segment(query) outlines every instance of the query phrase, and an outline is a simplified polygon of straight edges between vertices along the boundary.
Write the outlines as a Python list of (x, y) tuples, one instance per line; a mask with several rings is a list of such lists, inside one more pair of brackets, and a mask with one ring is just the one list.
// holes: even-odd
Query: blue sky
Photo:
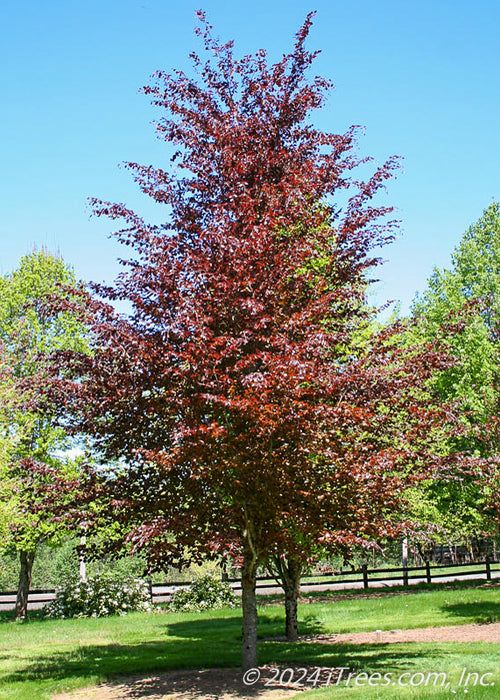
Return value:
[(156, 69), (187, 68), (187, 54), (199, 44), (193, 32), (195, 9), (203, 8), (221, 39), (235, 38), (237, 51), (248, 53), (264, 47), (275, 60), (292, 47), (293, 35), (310, 9), (318, 12), (309, 40), (309, 48), (322, 50), (314, 72), (331, 78), (336, 86), (326, 108), (314, 117), (316, 126), (339, 133), (353, 123), (366, 127), (358, 151), (380, 162), (394, 154), (404, 157), (403, 169), (388, 187), (387, 202), (395, 206), (403, 227), (399, 240), (383, 252), (388, 262), (379, 270), (378, 302), (400, 298), (404, 312), (417, 290), (422, 290), (434, 265), (448, 265), (450, 254), (463, 233), (489, 203), (500, 198), (500, 92), (498, 88), (500, 3), (492, 1), (436, 0), (361, 0), (341, 3), (324, 0), (257, 0), (250, 4), (220, 0), (173, 2), (169, 0), (13, 0), (3, 3), (0, 54), (0, 121), (1, 193), (0, 272), (7, 273), (34, 244), (59, 251), (83, 279), (112, 280), (119, 269), (116, 258), (126, 253), (109, 237), (111, 222), (90, 218), (86, 199), (90, 196), (124, 202), (148, 216), (158, 217), (158, 211), (138, 192), (127, 171), (116, 166), (127, 160), (165, 166), (169, 158), (163, 145), (155, 137), (151, 122), (157, 116), (139, 89)]

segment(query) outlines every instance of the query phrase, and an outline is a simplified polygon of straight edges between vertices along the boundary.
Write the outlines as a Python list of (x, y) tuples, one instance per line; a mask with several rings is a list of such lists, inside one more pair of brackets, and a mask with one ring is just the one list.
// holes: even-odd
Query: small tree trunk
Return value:
[(286, 621), (285, 625), (287, 641), (293, 642), (298, 640), (298, 628), (297, 615), (298, 599), (300, 591), (300, 579), (302, 572), (302, 566), (298, 559), (291, 558), (287, 559), (275, 555), (273, 566), (275, 576), (279, 581), (285, 593), (285, 603)]
[(294, 642), (298, 640), (298, 626), (297, 615), (298, 599), (300, 591), (300, 584), (301, 568), (297, 561), (292, 560), (287, 563), (288, 574), (285, 589), (286, 632), (287, 641)]
[(35, 552), (20, 551), (20, 562), (21, 566), (16, 600), (15, 617), (17, 619), (27, 619), (28, 613), (28, 597), (31, 584), (32, 569), (35, 556)]
[(244, 671), (257, 666), (257, 615), (256, 592), (256, 583), (257, 563), (256, 558), (249, 548), (245, 548), (242, 574), (242, 666)]

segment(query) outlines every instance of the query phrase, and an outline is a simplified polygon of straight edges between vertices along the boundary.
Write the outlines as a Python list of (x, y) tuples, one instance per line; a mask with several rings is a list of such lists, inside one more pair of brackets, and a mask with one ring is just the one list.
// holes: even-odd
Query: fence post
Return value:
[(485, 560), (486, 572), (486, 577), (488, 581), (490, 581), (492, 577), (491, 578), (491, 574), (490, 559), (489, 554), (486, 554)]
[(150, 577), (147, 582), (148, 586), (149, 593), (150, 599), (150, 601), (153, 605), (153, 595), (152, 580)]
[(367, 589), (368, 587), (368, 576), (367, 565), (363, 563), (362, 567), (363, 581), (363, 585), (364, 589)]
[(426, 574), (427, 584), (431, 584), (431, 576), (430, 565), (429, 561), (427, 561), (425, 562)]
[(404, 537), (402, 544), (402, 557), (403, 579), (403, 584), (405, 587), (408, 586), (408, 537)]

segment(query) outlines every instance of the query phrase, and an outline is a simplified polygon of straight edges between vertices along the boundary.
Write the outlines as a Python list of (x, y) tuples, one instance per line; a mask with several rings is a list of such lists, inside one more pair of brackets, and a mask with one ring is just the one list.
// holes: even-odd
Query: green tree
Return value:
[(73, 445), (42, 388), (49, 383), (45, 358), (55, 350), (75, 350), (87, 352), (88, 346), (82, 327), (68, 311), (51, 315), (46, 303), (53, 296), (65, 296), (65, 288), (77, 286), (73, 271), (61, 258), (46, 251), (34, 251), (21, 259), (18, 269), (0, 279), (0, 340), (3, 345), (3, 360), (6, 365), (1, 391), (15, 393), (15, 399), (1, 417), (10, 426), (2, 433), (10, 448), (5, 452), (1, 469), (0, 509), (3, 533), (1, 548), (5, 551), (17, 551), (20, 561), (20, 573), (16, 611), (16, 617), (25, 617), (33, 563), (37, 548), (43, 542), (57, 543), (65, 530), (67, 520), (62, 512), (77, 484), (78, 468), (76, 461), (67, 458), (66, 453)]
[(450, 269), (435, 269), (424, 293), (416, 298), (412, 308), (413, 314), (422, 316), (420, 327), (425, 335), (433, 337), (444, 328), (462, 321), (460, 325), (447, 335), (450, 352), (461, 362), (440, 377), (440, 386), (443, 393), (463, 398), (466, 406), (473, 414), (476, 420), (486, 419), (495, 409), (498, 398), (496, 387), (499, 374), (498, 351), (498, 326), (500, 318), (500, 204), (494, 202), (484, 212), (480, 219), (467, 230), (452, 256)]
[[(5, 347), (0, 346), (0, 404), (1, 408), (0, 415), (0, 542), (5, 542), (9, 534), (9, 525), (13, 518), (15, 510), (15, 503), (12, 497), (13, 487), (12, 478), (9, 469), (16, 450), (16, 446), (19, 440), (20, 417), (16, 410), (16, 398), (15, 383), (9, 363), (6, 357)], [(13, 431), (11, 427), (13, 415), (17, 418), (14, 423), (18, 426), (18, 431)]]
[[(442, 397), (459, 402), (463, 413), (463, 431), (461, 436), (453, 438), (447, 449), (466, 449), (471, 454), (484, 457), (498, 456), (498, 434), (492, 425), (499, 409), (500, 350), (498, 333), (500, 318), (500, 204), (492, 203), (475, 224), (468, 229), (452, 255), (450, 268), (446, 269), (434, 269), (423, 294), (417, 296), (412, 307), (412, 314), (417, 322), (412, 331), (413, 338), (429, 341), (441, 338), (455, 361), (453, 365), (436, 375), (433, 380)], [(488, 485), (479, 482), (471, 477), (429, 482), (418, 498), (413, 494), (417, 514), (429, 523), (437, 524), (443, 538), (453, 540), (471, 540), (492, 529), (486, 506), (490, 496)]]

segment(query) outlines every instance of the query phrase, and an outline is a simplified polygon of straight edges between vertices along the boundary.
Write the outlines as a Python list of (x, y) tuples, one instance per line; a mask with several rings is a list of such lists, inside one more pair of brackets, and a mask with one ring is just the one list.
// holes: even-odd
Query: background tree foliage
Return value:
[[(415, 299), (412, 310), (416, 323), (412, 330), (412, 340), (431, 341), (439, 336), (455, 361), (452, 366), (437, 374), (432, 381), (443, 400), (460, 401), (464, 431), (460, 436), (447, 437), (447, 450), (465, 449), (475, 456), (498, 457), (499, 448), (497, 419), (500, 403), (499, 385), (500, 375), (500, 347), (499, 342), (500, 314), (500, 204), (492, 203), (475, 224), (468, 229), (452, 255), (450, 269), (435, 269), (424, 292)], [(434, 526), (434, 539), (444, 541), (472, 541), (493, 530), (496, 508), (490, 508), (496, 499), (494, 480), (490, 483), (475, 479), (473, 475), (455, 478), (451, 475), (447, 482), (433, 482), (425, 493), (425, 497), (413, 494), (415, 511), (422, 521)]]
[(466, 409), (471, 412), (476, 421), (486, 420), (496, 409), (498, 400), (499, 359), (498, 338), (500, 315), (500, 205), (494, 202), (484, 212), (480, 219), (468, 229), (452, 255), (450, 269), (435, 269), (424, 293), (416, 298), (412, 308), (413, 315), (422, 317), (420, 328), (422, 333), (429, 337), (434, 336), (455, 321), (464, 321), (458, 332), (448, 333), (447, 340), (450, 351), (460, 362), (439, 376), (439, 387), (442, 394), (463, 398)]
[[(16, 502), (13, 496), (13, 478), (9, 470), (16, 453), (16, 448), (24, 433), (29, 427), (29, 419), (23, 420), (16, 401), (17, 394), (16, 385), (4, 346), (0, 345), (0, 352), (0, 487), (0, 542), (6, 542), (10, 535), (9, 525), (13, 521), (16, 511)], [(17, 423), (18, 429), (13, 431), (12, 423)]]
[(3, 361), (9, 370), (1, 390), (15, 394), (13, 406), (7, 410), (3, 407), (1, 420), (8, 424), (4, 437), (11, 443), (2, 460), (0, 491), (4, 535), (0, 545), (4, 552), (18, 552), (21, 566), (16, 613), (19, 618), (27, 615), (27, 599), (33, 563), (37, 548), (43, 542), (59, 543), (67, 527), (71, 510), (69, 505), (77, 487), (80, 472), (77, 461), (68, 458), (65, 453), (73, 444), (46, 393), (49, 382), (47, 364), (49, 355), (56, 350), (68, 349), (88, 353), (88, 345), (81, 324), (68, 312), (53, 314), (47, 313), (47, 303), (54, 296), (64, 296), (66, 287), (76, 288), (76, 280), (70, 267), (59, 257), (44, 251), (35, 251), (21, 259), (18, 269), (0, 278), (0, 340), (3, 345)]

